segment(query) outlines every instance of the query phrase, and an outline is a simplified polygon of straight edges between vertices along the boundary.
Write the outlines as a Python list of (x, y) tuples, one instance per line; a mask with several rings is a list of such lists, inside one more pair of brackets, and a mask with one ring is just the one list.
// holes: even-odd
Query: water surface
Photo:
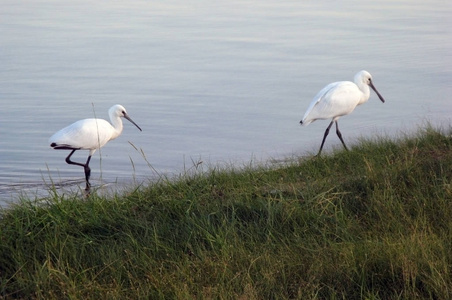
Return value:
[[(380, 134), (394, 135), (415, 130), (427, 121), (440, 125), (450, 123), (452, 64), (452, 8), (448, 1), (289, 1), (229, 1), (225, 3), (205, 0), (195, 1), (23, 1), (3, 0), (0, 15), (0, 96), (2, 105), (0, 123), (0, 198), (3, 203), (17, 200), (18, 194), (46, 195), (48, 186), (62, 183), (70, 191), (83, 187), (83, 169), (65, 164), (66, 151), (56, 151), (49, 148), (48, 139), (53, 133), (76, 120), (95, 116), (108, 119), (107, 109), (117, 103), (124, 105), (130, 115), (142, 128), (142, 133), (125, 120), (124, 134), (95, 154), (91, 163), (93, 184), (115, 187), (117, 183), (142, 182), (161, 174), (178, 174), (202, 161), (202, 165), (233, 164), (238, 166), (296, 155), (307, 155), (317, 151), (328, 121), (318, 121), (304, 128), (298, 124), (313, 96), (327, 83), (340, 80), (352, 80), (357, 70), (366, 69), (373, 75), (375, 85), (387, 101), (383, 105), (373, 93), (370, 101), (339, 121), (345, 141), (351, 145), (361, 136), (370, 137)], [(326, 150), (342, 145), (333, 133), (326, 141)], [(87, 151), (79, 151), (72, 157), (79, 161), (86, 161)]]

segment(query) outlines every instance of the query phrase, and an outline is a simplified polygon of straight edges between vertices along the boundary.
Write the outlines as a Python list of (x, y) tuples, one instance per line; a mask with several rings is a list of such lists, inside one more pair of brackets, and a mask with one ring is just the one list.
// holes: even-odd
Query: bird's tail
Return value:
[(303, 126), (305, 126), (309, 125), (312, 121), (307, 121), (307, 122), (303, 120), (302, 119), (299, 123)]

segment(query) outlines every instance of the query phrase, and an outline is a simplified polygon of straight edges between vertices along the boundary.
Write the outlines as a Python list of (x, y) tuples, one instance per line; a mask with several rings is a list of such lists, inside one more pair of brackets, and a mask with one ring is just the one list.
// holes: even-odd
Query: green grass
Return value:
[(385, 138), (361, 141), (349, 151), (340, 151), (314, 159), (302, 159), (277, 168), (264, 167), (220, 170), (214, 167), (205, 172), (196, 172), (171, 180), (162, 179), (158, 182), (112, 197), (93, 196), (84, 200), (80, 195), (60, 196), (55, 192), (44, 201), (22, 200), (18, 205), (3, 211), (0, 221), (0, 298), (73, 299), (417, 299), (449, 299), (452, 293), (452, 131), (428, 128), (413, 136), (393, 140)]

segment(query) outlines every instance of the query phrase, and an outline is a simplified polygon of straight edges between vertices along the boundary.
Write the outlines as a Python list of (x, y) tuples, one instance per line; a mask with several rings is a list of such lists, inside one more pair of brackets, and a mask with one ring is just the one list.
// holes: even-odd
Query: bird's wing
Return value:
[[(303, 117), (302, 122), (303, 125), (307, 125), (312, 122), (316, 119), (311, 116), (315, 111), (313, 110), (319, 110), (319, 105), (322, 106), (322, 100), (323, 102), (326, 94), (336, 86), (340, 82), (336, 82), (328, 85), (318, 92), (311, 102)], [(317, 115), (317, 113), (314, 114)]]
[(65, 145), (74, 148), (91, 150), (99, 148), (106, 144), (111, 139), (112, 126), (106, 121), (102, 119), (85, 119), (76, 122), (60, 130), (51, 137), (49, 141), (58, 145)]
[(348, 114), (355, 108), (360, 98), (355, 96), (357, 88), (354, 83), (346, 81), (341, 82), (335, 82), (330, 84), (325, 87), (314, 97), (303, 118), (303, 125), (307, 125), (312, 122), (318, 119), (328, 119)]

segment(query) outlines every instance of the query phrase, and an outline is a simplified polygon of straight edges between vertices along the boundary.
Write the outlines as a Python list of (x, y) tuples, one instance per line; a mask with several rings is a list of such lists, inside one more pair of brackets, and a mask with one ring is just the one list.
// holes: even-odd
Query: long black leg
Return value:
[(66, 161), (69, 164), (77, 165), (83, 167), (84, 167), (85, 176), (86, 182), (86, 190), (89, 190), (91, 185), (90, 186), (89, 180), (91, 171), (89, 167), (89, 163), (91, 158), (91, 156), (88, 156), (88, 158), (85, 164), (80, 163), (76, 162), (70, 160), (70, 158), (77, 149), (73, 149), (70, 154), (67, 156)]
[(336, 122), (336, 131), (337, 135), (341, 141), (345, 149), (348, 150), (347, 146), (345, 144), (344, 140), (343, 140), (341, 132), (340, 132), (338, 127), (338, 123), (336, 120), (335, 124)]
[(71, 161), (70, 158), (76, 150), (77, 150), (79, 149), (76, 149), (72, 150), (70, 154), (67, 156), (66, 161), (68, 164), (72, 164), (77, 165), (84, 167), (85, 165), (81, 163)]
[(85, 176), (86, 182), (86, 186), (85, 190), (89, 191), (91, 184), (90, 186), (89, 180), (91, 171), (89, 167), (89, 163), (91, 158), (91, 155), (89, 155), (85, 165), (84, 166)]
[(327, 136), (328, 136), (329, 132), (330, 129), (333, 124), (334, 121), (331, 121), (331, 122), (325, 131), (323, 139), (318, 153), (317, 156), (320, 156), (322, 150)]

